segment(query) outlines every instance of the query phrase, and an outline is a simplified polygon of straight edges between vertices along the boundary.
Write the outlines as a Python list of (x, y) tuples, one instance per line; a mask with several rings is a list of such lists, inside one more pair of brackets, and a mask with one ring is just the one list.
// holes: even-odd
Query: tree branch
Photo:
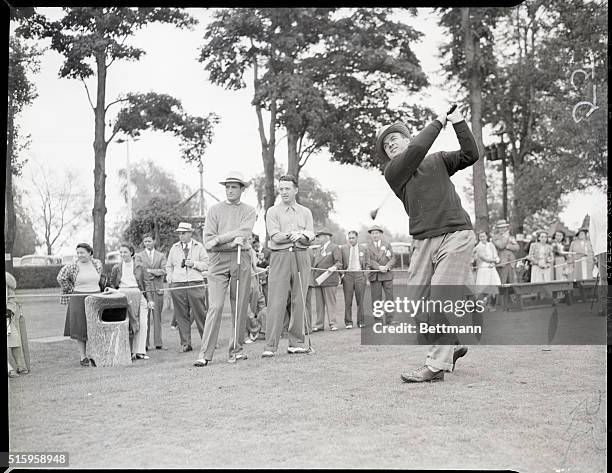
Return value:
[(105, 108), (105, 112), (108, 111), (109, 107), (117, 103), (128, 101), (128, 99), (126, 98), (121, 98), (123, 99), (118, 99), (109, 103)]
[(114, 130), (108, 140), (105, 141), (106, 146), (108, 146), (111, 142), (118, 132), (120, 130)]
[(95, 112), (95, 108), (91, 99), (90, 93), (86, 83), (85, 82), (82, 76), (80, 78), (85, 88), (87, 95), (88, 100), (93, 111), (94, 110)]

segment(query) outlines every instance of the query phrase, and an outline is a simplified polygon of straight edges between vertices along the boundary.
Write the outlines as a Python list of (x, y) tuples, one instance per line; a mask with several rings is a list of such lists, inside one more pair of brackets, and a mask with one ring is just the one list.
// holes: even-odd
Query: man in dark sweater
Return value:
[[(451, 297), (460, 298), (465, 286), (470, 280), (470, 266), (475, 239), (469, 215), (462, 207), (461, 202), (450, 179), (453, 174), (474, 164), (479, 158), (478, 148), (470, 130), (457, 109), (448, 114), (442, 114), (413, 138), (407, 128), (401, 123), (396, 123), (383, 128), (378, 134), (376, 148), (381, 156), (390, 159), (384, 170), (385, 178), (396, 195), (403, 203), (410, 220), (410, 233), (413, 238), (413, 248), (408, 275), (408, 284), (414, 300), (429, 297), (433, 300), (447, 300)], [(441, 335), (430, 349), (424, 366), (400, 377), (406, 382), (444, 381), (444, 371), (452, 371), (457, 359), (465, 355), (468, 348), (457, 344), (455, 335)], [(452, 123), (460, 145), (460, 151), (427, 154), (434, 141), (449, 119)], [(449, 286), (458, 288), (453, 295), (449, 293)]]

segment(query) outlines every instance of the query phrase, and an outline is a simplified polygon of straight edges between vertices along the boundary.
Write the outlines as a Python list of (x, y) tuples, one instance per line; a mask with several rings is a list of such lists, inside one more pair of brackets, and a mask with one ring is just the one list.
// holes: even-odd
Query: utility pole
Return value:
[[(131, 170), (129, 152), (129, 139), (124, 139), (120, 138), (114, 141), (119, 144), (126, 143), (126, 175), (127, 183), (126, 192), (127, 196), (128, 216), (131, 221), (132, 215), (133, 217), (132, 206), (131, 178)], [(133, 141), (138, 141), (138, 139), (133, 139)]]
[[(205, 203), (204, 198), (203, 175), (203, 164), (201, 158), (198, 165), (198, 169), (200, 176), (200, 185), (199, 189), (200, 195), (200, 216), (203, 220), (205, 217)], [(202, 225), (202, 241), (204, 244), (204, 225)]]

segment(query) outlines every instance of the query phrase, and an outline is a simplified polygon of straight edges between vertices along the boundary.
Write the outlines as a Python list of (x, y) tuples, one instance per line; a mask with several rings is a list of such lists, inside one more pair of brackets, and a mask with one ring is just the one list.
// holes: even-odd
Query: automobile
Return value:
[(410, 261), (410, 255), (411, 243), (407, 242), (403, 242), (391, 242), (390, 244), (392, 248), (394, 253), (399, 256), (396, 260), (394, 267), (397, 269), (401, 269), (403, 270), (408, 268)]
[(61, 259), (61, 263), (62, 265), (74, 263), (76, 261), (77, 257), (76, 255), (63, 255)]
[(39, 266), (56, 265), (60, 265), (62, 261), (60, 257), (55, 256), (51, 255), (26, 255), (22, 257), (19, 266)]
[(119, 251), (111, 251), (106, 254), (105, 263), (108, 264), (115, 264), (121, 262), (121, 257)]

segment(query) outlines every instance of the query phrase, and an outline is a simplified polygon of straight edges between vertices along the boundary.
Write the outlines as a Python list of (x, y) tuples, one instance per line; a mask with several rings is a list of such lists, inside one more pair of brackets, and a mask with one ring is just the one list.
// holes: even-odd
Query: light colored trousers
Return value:
[(277, 351), (286, 312), (288, 299), (290, 299), (290, 316), (288, 328), (288, 341), (290, 347), (304, 347), (304, 323), (305, 317), (304, 313), (305, 299), (308, 288), (309, 278), (311, 267), (309, 255), (306, 251), (301, 250), (295, 251), (281, 250), (279, 251), (272, 251), (270, 259), (270, 267), (268, 283), (268, 312), (266, 322), (266, 342), (264, 351)]
[[(209, 306), (203, 333), (200, 353), (198, 358), (211, 360), (217, 343), (228, 285), (230, 289), (230, 299), (232, 328), (230, 336), (228, 350), (230, 356), (243, 350), (242, 342), (246, 327), (247, 312), (251, 285), (251, 257), (249, 251), (241, 251), (240, 269), (237, 264), (237, 251), (217, 252), (210, 251), (209, 256), (208, 282), (209, 298)], [(236, 307), (238, 297), (238, 314), (236, 322)]]
[(120, 288), (119, 290), (125, 295), (130, 307), (134, 314), (138, 314), (139, 324), (139, 329), (134, 334), (132, 344), (132, 353), (145, 354), (147, 341), (148, 317), (147, 299), (140, 292), (138, 288), (130, 288)]
[[(413, 252), (408, 273), (408, 287), (411, 292), (411, 297), (415, 300), (429, 296), (435, 300), (451, 300), (451, 298), (461, 298), (464, 294), (463, 289), (474, 280), (470, 275), (472, 255), (475, 244), (475, 236), (473, 230), (462, 230), (422, 240), (413, 240)], [(454, 345), (452, 339), (456, 340), (456, 336), (443, 336), (438, 339), (440, 344), (432, 345), (427, 356), (425, 364), (436, 370), (452, 371), (454, 351), (460, 349), (462, 345)], [(452, 294), (448, 286), (457, 286), (457, 294)]]

